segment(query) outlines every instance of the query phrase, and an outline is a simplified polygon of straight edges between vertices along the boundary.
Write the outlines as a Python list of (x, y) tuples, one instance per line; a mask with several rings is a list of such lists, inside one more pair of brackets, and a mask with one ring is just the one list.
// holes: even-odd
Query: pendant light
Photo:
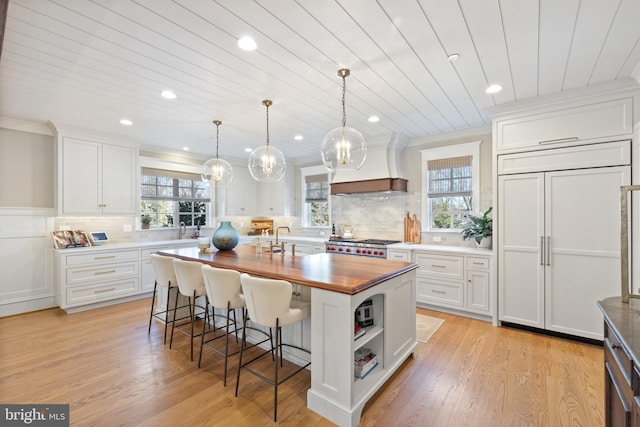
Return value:
[(231, 165), (226, 161), (219, 158), (219, 128), (222, 123), (219, 119), (212, 122), (216, 125), (216, 157), (208, 160), (203, 164), (202, 180), (206, 182), (211, 182), (217, 186), (226, 186), (233, 180), (233, 170)]
[(321, 145), (321, 152), (323, 163), (330, 172), (334, 172), (338, 170), (359, 170), (365, 161), (367, 149), (366, 142), (362, 134), (358, 130), (346, 126), (345, 97), (346, 89), (346, 77), (350, 75), (349, 69), (339, 69), (338, 74), (343, 79), (342, 92), (342, 109), (343, 115), (342, 122), (342, 126), (331, 130), (324, 138)]
[(273, 102), (269, 100), (265, 100), (261, 102), (266, 106), (267, 129), (266, 138), (266, 145), (257, 148), (250, 153), (248, 164), (249, 170), (252, 176), (256, 181), (265, 182), (275, 182), (280, 180), (284, 176), (286, 163), (283, 153), (278, 149), (269, 145), (269, 107)]

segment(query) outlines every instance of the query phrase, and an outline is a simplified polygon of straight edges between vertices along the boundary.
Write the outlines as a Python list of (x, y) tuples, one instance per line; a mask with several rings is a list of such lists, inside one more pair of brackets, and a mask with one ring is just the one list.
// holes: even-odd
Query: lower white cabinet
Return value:
[(491, 255), (444, 254), (436, 251), (413, 251), (413, 261), (419, 265), (416, 279), (417, 285), (416, 302), (432, 306), (452, 309), (458, 312), (476, 314), (484, 316), (492, 316), (490, 295), (491, 289)]
[(197, 246), (197, 240), (162, 243), (157, 246), (149, 247), (147, 243), (138, 247), (134, 244), (114, 249), (98, 247), (58, 250), (54, 250), (55, 288), (55, 294), (56, 304), (67, 312), (71, 312), (138, 298), (147, 297), (153, 290), (155, 278), (150, 259), (150, 254), (165, 249)]

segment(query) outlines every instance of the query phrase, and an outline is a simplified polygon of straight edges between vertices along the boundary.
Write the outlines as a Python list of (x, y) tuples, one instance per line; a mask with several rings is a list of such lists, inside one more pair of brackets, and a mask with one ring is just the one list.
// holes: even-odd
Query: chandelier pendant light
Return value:
[(265, 182), (275, 182), (281, 180), (285, 173), (286, 165), (285, 157), (281, 151), (275, 147), (270, 146), (269, 135), (269, 108), (273, 102), (269, 100), (265, 100), (261, 102), (266, 106), (266, 122), (267, 126), (266, 139), (266, 145), (257, 148), (250, 153), (248, 164), (249, 170), (252, 176), (256, 181)]
[(346, 126), (346, 111), (345, 107), (346, 85), (346, 77), (350, 75), (349, 69), (340, 69), (337, 74), (343, 79), (342, 92), (342, 126), (334, 129), (329, 132), (322, 141), (321, 148), (322, 161), (325, 166), (330, 172), (334, 172), (338, 170), (358, 170), (364, 163), (366, 157), (367, 149), (366, 142), (362, 134), (356, 129)]
[(215, 158), (207, 160), (203, 166), (203, 171), (201, 176), (203, 181), (213, 183), (217, 186), (226, 186), (233, 180), (233, 170), (230, 164), (226, 161), (219, 158), (219, 128), (222, 123), (219, 119), (212, 122), (216, 125), (216, 154)]

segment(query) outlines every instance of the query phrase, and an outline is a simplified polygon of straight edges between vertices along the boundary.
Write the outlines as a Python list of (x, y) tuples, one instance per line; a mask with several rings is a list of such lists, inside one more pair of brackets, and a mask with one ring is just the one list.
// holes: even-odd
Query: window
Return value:
[(477, 204), (479, 188), (479, 175), (478, 171), (479, 155), (479, 141), (471, 143), (422, 151), (423, 185), (422, 211), (423, 223), (427, 225), (427, 231), (458, 231), (466, 216), (474, 211), (474, 203)]
[(151, 225), (155, 227), (172, 227), (184, 222), (186, 226), (206, 225), (208, 204), (210, 203), (210, 191), (208, 185), (202, 181), (199, 175), (183, 172), (143, 167), (141, 181), (141, 215), (147, 215), (151, 217)]
[(330, 209), (329, 200), (329, 180), (328, 175), (324, 166), (318, 167), (302, 168), (303, 190), (303, 225), (307, 227), (329, 227), (329, 213)]

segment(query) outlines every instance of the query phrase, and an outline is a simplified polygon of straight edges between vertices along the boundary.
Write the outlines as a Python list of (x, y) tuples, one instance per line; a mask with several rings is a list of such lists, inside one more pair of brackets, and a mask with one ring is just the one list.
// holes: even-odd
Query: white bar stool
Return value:
[[(150, 314), (149, 319), (148, 334), (150, 334), (151, 324), (153, 317), (160, 318), (160, 315), (164, 314), (164, 319), (165, 324), (164, 333), (164, 343), (166, 346), (166, 342), (169, 319), (169, 313), (174, 310), (169, 307), (170, 295), (172, 289), (177, 289), (177, 282), (173, 265), (173, 258), (156, 254), (151, 254), (150, 257), (156, 280), (155, 280)], [(163, 288), (166, 288), (167, 302), (166, 310), (154, 313), (154, 308), (156, 297), (156, 290), (159, 296), (162, 291), (163, 293)]]
[[(224, 379), (223, 383), (226, 387), (227, 375), (228, 357), (239, 353), (239, 350), (229, 354), (229, 333), (234, 333), (236, 337), (236, 344), (238, 341), (238, 332), (239, 328), (236, 319), (236, 308), (242, 308), (243, 320), (245, 317), (245, 297), (241, 293), (241, 286), (240, 273), (234, 270), (215, 268), (204, 264), (201, 268), (207, 295), (207, 311), (210, 305), (212, 309), (212, 314), (210, 318), (214, 325), (213, 329), (205, 332), (206, 321), (203, 326), (198, 367), (201, 366), (203, 346), (219, 338), (225, 337), (225, 346), (223, 351), (211, 345), (207, 345), (211, 349), (224, 356)], [(216, 331), (215, 327), (216, 317), (225, 319), (225, 335), (218, 335), (205, 340), (205, 334)], [(215, 309), (222, 310), (226, 310), (225, 314), (216, 314)], [(233, 330), (230, 331), (230, 323), (233, 323)], [(233, 313), (233, 320), (229, 319)]]
[[(303, 320), (310, 317), (311, 309), (311, 303), (296, 300), (292, 300), (292, 286), (288, 281), (253, 277), (245, 273), (241, 275), (242, 288), (245, 298), (248, 315), (244, 320), (242, 339), (237, 377), (235, 394), (237, 398), (241, 370), (245, 370), (274, 385), (274, 421), (277, 421), (277, 401), (278, 385), (309, 366), (309, 362), (294, 371), (284, 378), (279, 379), (279, 367), (283, 366), (282, 357), (282, 346), (294, 348), (310, 354), (309, 350), (290, 344), (282, 343), (281, 328)], [(246, 329), (248, 320), (258, 325), (271, 329), (275, 327), (275, 346), (243, 364), (242, 358), (246, 339)], [(268, 353), (273, 353), (274, 347), (276, 351), (276, 356), (274, 360), (274, 379), (272, 380), (248, 368), (250, 364)]]
[[(208, 315), (205, 307), (196, 304), (197, 297), (206, 295), (201, 269), (202, 263), (177, 259), (173, 259), (173, 265), (178, 286), (179, 294), (189, 298), (189, 317), (191, 321), (191, 328), (190, 332), (178, 328), (179, 331), (190, 336), (191, 346), (191, 361), (193, 361), (193, 349), (194, 327), (196, 316), (195, 309), (197, 307), (201, 309), (205, 315), (205, 322), (207, 321)], [(172, 327), (170, 342), (170, 349), (172, 346), (178, 301), (178, 296), (174, 306), (174, 319)]]

